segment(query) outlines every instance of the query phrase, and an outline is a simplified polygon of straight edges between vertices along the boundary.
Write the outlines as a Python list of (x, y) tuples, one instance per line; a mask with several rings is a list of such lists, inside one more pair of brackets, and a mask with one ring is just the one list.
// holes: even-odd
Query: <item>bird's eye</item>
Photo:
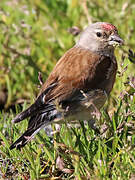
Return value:
[(96, 33), (97, 37), (101, 37), (102, 35), (102, 33), (100, 32), (98, 32)]

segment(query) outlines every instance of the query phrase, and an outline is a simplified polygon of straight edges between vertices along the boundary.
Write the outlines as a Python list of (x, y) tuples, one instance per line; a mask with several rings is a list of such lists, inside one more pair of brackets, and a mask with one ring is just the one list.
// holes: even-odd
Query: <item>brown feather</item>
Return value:
[[(54, 99), (58, 98), (59, 101), (66, 100), (64, 99), (69, 99), (76, 90), (79, 90), (88, 91), (92, 89), (101, 89), (105, 90), (109, 94), (113, 87), (114, 82), (117, 68), (117, 64), (114, 56), (111, 60), (110, 57), (98, 55), (97, 53), (94, 53), (89, 50), (78, 47), (74, 47), (72, 48), (66, 52), (63, 57), (59, 60), (54, 69), (47, 80), (42, 87), (40, 94), (51, 84), (53, 83), (57, 83), (57, 84), (51, 92), (47, 94), (46, 98), (45, 99), (46, 102), (51, 99), (53, 98)], [(110, 72), (109, 69), (109, 68), (113, 69)], [(109, 75), (108, 74), (109, 71)]]

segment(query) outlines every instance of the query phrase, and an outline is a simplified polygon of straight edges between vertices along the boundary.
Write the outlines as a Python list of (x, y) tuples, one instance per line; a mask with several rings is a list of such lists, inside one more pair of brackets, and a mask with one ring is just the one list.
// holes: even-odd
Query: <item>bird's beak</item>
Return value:
[(120, 35), (115, 34), (117, 35), (111, 35), (109, 38), (109, 45), (114, 46), (114, 47), (117, 46), (124, 45), (124, 41), (118, 36)]

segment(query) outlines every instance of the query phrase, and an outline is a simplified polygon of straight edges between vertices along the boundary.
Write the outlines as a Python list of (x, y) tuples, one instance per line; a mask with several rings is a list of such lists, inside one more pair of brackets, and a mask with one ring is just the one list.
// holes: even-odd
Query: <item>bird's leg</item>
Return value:
[[(87, 100), (84, 105), (88, 108), (91, 106), (93, 106), (93, 110), (94, 109), (92, 113), (91, 114), (91, 115), (96, 117), (97, 120), (99, 120), (101, 116), (101, 114), (97, 107), (96, 106), (93, 101), (94, 101), (92, 97), (90, 97), (85, 93), (81, 90), (80, 92), (82, 93), (82, 94)], [(90, 100), (90, 98), (91, 98), (91, 99)]]
[(101, 114), (97, 107), (96, 106), (92, 101), (91, 104), (92, 105), (94, 110), (93, 109), (93, 113), (92, 111), (91, 114), (93, 117), (93, 119), (88, 122), (89, 126), (98, 134), (100, 134), (100, 132), (96, 125), (96, 120), (99, 120), (101, 116)]
[(91, 106), (93, 107), (92, 110), (92, 112), (90, 112), (90, 116), (92, 116), (92, 120), (91, 118), (88, 122), (88, 126), (94, 130), (97, 134), (100, 134), (100, 132), (98, 128), (96, 126), (96, 119), (99, 120), (101, 116), (101, 113), (100, 112), (94, 103), (92, 99), (90, 101), (90, 97), (85, 93), (81, 90), (82, 91), (80, 91), (87, 100), (84, 105), (88, 108)]
[(100, 120), (101, 116), (101, 114), (97, 107), (96, 106), (92, 101), (91, 104), (93, 106), (94, 110), (91, 114), (91, 115), (95, 116), (97, 120)]

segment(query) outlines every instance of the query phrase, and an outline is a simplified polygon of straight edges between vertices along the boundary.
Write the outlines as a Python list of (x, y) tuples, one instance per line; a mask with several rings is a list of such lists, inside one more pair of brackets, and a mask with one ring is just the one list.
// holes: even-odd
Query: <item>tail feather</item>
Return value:
[(29, 129), (27, 130), (26, 130), (22, 136), (18, 139), (10, 146), (10, 150), (15, 149), (13, 148), (20, 149), (26, 145), (27, 143), (28, 142), (34, 137), (35, 133), (36, 130), (37, 132), (41, 129), (37, 130), (39, 129), (35, 130), (33, 129)]
[(32, 116), (31, 117), (28, 124), (28, 128), (19, 139), (18, 139), (10, 146), (10, 150), (15, 149), (13, 148), (20, 149), (26, 145), (27, 143), (28, 142), (43, 128), (48, 125), (52, 123), (51, 122), (56, 118), (60, 118), (59, 119), (61, 118), (61, 113), (56, 110), (54, 104), (52, 107), (51, 105), (51, 109), (50, 107), (46, 113), (46, 110), (43, 110), (39, 112), (36, 115)]
[(28, 139), (24, 137), (27, 137), (28, 131), (28, 130), (18, 139), (10, 146), (10, 150), (15, 149), (13, 148), (19, 149), (24, 146), (25, 146), (26, 142), (27, 144)]
[(10, 150), (15, 149), (13, 148), (20, 149), (26, 145), (28, 141), (29, 142), (44, 126), (48, 124), (48, 122), (45, 116), (43, 118), (44, 118), (44, 122), (41, 121), (42, 119), (42, 115), (35, 115), (37, 116), (33, 116), (30, 118), (30, 122), (32, 122), (28, 124), (28, 127), (26, 131), (10, 146)]

